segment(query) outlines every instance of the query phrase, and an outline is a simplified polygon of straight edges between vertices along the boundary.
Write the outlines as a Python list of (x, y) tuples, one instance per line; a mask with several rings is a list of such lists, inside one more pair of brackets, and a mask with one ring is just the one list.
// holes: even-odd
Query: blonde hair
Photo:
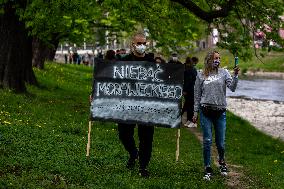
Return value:
[(212, 64), (213, 64), (214, 59), (214, 55), (215, 53), (219, 54), (219, 52), (217, 51), (210, 51), (205, 58), (204, 62), (204, 66), (203, 73), (206, 78), (208, 77), (211, 72), (215, 69), (217, 68), (213, 68)]

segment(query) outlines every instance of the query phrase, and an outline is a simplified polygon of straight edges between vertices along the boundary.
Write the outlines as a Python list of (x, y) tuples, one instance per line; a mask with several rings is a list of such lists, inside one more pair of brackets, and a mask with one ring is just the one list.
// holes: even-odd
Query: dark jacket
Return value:
[(172, 64), (183, 64), (179, 61), (176, 61), (176, 62), (172, 60), (171, 60), (167, 63)]

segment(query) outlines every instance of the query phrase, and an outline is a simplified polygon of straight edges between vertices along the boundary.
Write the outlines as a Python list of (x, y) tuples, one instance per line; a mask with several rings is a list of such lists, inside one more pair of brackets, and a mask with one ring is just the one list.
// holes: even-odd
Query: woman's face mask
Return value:
[(214, 60), (212, 66), (213, 64), (214, 69), (215, 68), (219, 67), (220, 63), (220, 60)]
[(214, 56), (213, 64), (211, 65), (215, 68), (218, 68), (220, 64), (220, 57), (219, 53), (215, 53)]
[(142, 44), (140, 45), (134, 45), (135, 49), (136, 52), (140, 54), (144, 54), (146, 49), (146, 45)]

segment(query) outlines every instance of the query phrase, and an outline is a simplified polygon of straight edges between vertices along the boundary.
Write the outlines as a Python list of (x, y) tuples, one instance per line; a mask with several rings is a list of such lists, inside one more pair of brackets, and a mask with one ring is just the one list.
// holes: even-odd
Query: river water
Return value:
[(228, 88), (227, 91), (227, 96), (241, 97), (255, 99), (267, 100), (280, 101), (284, 102), (284, 80), (264, 79), (248, 79), (244, 80), (239, 80), (239, 82), (237, 88), (235, 92), (231, 92)]

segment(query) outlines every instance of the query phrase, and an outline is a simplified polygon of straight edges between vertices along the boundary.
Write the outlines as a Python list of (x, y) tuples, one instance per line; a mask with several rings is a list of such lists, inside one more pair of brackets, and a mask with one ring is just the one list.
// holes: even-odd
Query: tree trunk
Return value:
[(31, 84), (37, 84), (36, 78), (32, 69), (31, 58), (32, 52), (31, 45), (31, 41), (28, 36), (24, 23), (19, 21), (19, 17), (15, 14), (15, 10), (13, 7), (13, 1), (8, 1), (4, 6), (4, 14), (0, 15), (0, 71), (0, 88), (7, 88), (15, 91), (16, 92), (25, 92), (26, 90), (25, 81)]
[(44, 69), (44, 61), (46, 60), (47, 54), (45, 45), (42, 41), (35, 37), (34, 37), (32, 41), (32, 66), (36, 67), (40, 69)]
[(57, 35), (52, 42), (52, 48), (49, 48), (50, 52), (49, 50), (48, 60), (50, 61), (53, 61), (55, 57), (57, 48), (58, 48), (59, 43), (59, 39), (57, 39)]
[(40, 69), (44, 69), (44, 63), (46, 60), (53, 61), (56, 51), (57, 45), (58, 47), (59, 42), (58, 40), (54, 40), (51, 42), (53, 43), (48, 45), (39, 39), (35, 37), (34, 36), (32, 43), (32, 50), (33, 54), (32, 61), (32, 65)]

